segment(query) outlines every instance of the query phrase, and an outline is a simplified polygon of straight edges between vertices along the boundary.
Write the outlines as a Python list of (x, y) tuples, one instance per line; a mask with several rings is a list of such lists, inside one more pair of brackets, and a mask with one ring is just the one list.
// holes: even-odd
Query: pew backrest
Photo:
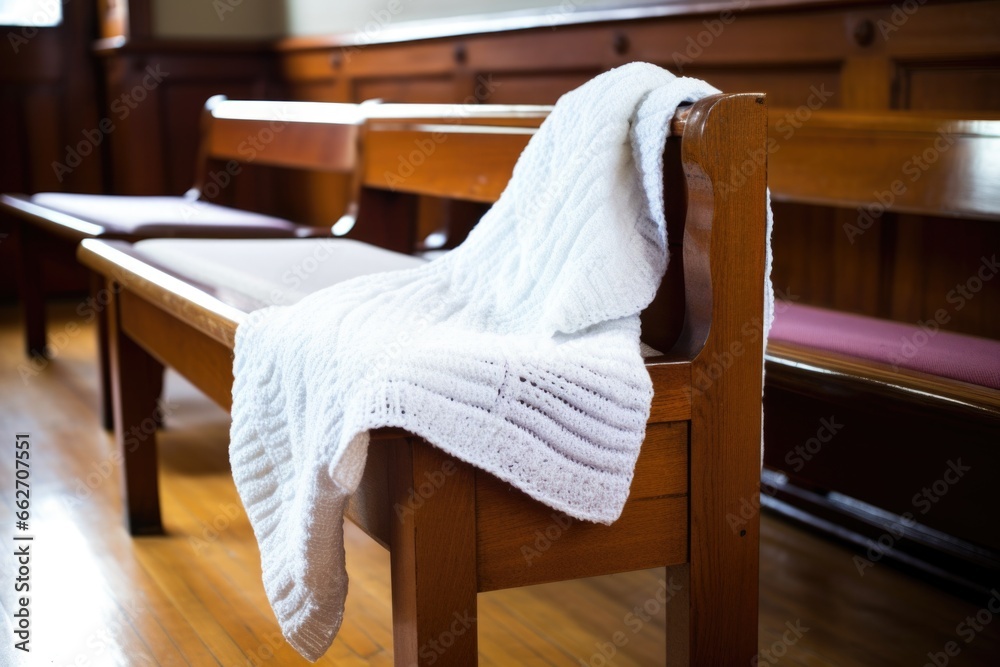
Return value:
[(1000, 117), (964, 120), (941, 114), (906, 111), (865, 112), (824, 110), (813, 112), (804, 120), (792, 110), (778, 109), (770, 111), (768, 152), (773, 156), (770, 162), (769, 183), (774, 200), (858, 209), (861, 225), (887, 211), (975, 219), (1000, 219)]

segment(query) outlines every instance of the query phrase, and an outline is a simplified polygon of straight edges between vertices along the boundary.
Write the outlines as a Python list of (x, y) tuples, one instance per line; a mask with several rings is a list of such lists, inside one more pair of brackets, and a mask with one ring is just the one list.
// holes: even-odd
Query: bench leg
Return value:
[[(114, 424), (110, 361), (109, 338), (109, 308), (98, 309), (97, 316), (97, 334), (99, 385), (99, 415), (104, 429), (110, 431), (114, 428)], [(96, 273), (91, 273), (90, 292), (94, 304), (102, 304), (101, 293), (105, 286), (104, 277)]]
[(475, 529), (475, 472), (470, 466), (454, 460), (418, 437), (395, 443), (391, 459), (390, 494), (392, 508), (391, 554), (394, 661), (397, 666), (467, 667), (478, 663), (476, 538)]
[(690, 594), (689, 565), (667, 566), (665, 579), (670, 586), (679, 586), (675, 594), (671, 588), (672, 595), (665, 607), (666, 613), (666, 667), (688, 667), (690, 663)]
[(45, 299), (40, 262), (42, 257), (41, 242), (37, 232), (26, 225), (22, 224), (17, 229), (19, 249), (16, 269), (18, 292), (22, 307), (26, 334), (26, 353), (30, 356), (45, 356), (47, 346)]
[(116, 444), (122, 457), (122, 475), (127, 526), (132, 535), (162, 534), (162, 527), (159, 503), (157, 461), (157, 427), (162, 415), (159, 403), (163, 382), (164, 367), (122, 330), (119, 296), (111, 299), (108, 321), (110, 370)]

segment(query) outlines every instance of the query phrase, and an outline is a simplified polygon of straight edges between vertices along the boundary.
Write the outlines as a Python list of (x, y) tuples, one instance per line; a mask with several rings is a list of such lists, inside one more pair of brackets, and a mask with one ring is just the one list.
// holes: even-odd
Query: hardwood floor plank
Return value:
[[(83, 325), (58, 348), (58, 356), (35, 373), (21, 354), (21, 332), (14, 309), (0, 306), (0, 434), (31, 432), (31, 528), (35, 541), (32, 656), (11, 655), (10, 644), (0, 645), (0, 665), (71, 664), (85, 660), (94, 665), (309, 665), (281, 637), (262, 588), (259, 553), (228, 469), (228, 417), (183, 383), (168, 382), (166, 427), (160, 436), (163, 507), (167, 536), (132, 539), (123, 527), (117, 458), (110, 439), (99, 426), (93, 329)], [(1000, 665), (1000, 614), (967, 642), (958, 625), (987, 605), (962, 601), (879, 562), (859, 575), (849, 550), (765, 515), (762, 519), (760, 627), (761, 664), (800, 666), (923, 665), (950, 640), (962, 650), (949, 665)], [(479, 595), (481, 665), (545, 665), (578, 667), (603, 664), (600, 649), (621, 630), (628, 641), (606, 665), (646, 667), (662, 663), (664, 635), (662, 609), (635, 634), (625, 615), (655, 595), (663, 569), (495, 592)], [(331, 649), (316, 665), (391, 666), (393, 657), (388, 553), (355, 526), (345, 526), (347, 561), (351, 581), (343, 627)], [(0, 453), (0, 536), (9, 541), (13, 519), (13, 458), (5, 447)], [(15, 602), (11, 585), (0, 586), (0, 629), (9, 630)], [(67, 331), (76, 304), (54, 309), (52, 331)], [(0, 548), (0, 579), (6, 582), (15, 565), (11, 549)], [(805, 630), (800, 637), (789, 634), (798, 622)]]

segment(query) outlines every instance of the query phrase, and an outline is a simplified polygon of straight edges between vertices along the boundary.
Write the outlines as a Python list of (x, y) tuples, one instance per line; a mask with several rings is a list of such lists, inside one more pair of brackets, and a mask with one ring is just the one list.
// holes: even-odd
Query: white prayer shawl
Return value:
[(445, 451), (517, 487), (539, 501), (579, 519), (611, 524), (620, 514), (627, 497), (650, 408), (653, 387), (639, 352), (640, 313), (652, 300), (665, 270), (667, 257), (662, 174), (663, 147), (675, 108), (718, 91), (701, 81), (676, 77), (651, 64), (636, 63), (608, 72), (562, 97), (520, 157), (506, 191), (458, 249), (416, 269), (363, 276), (315, 293), (295, 305), (257, 310), (237, 329), (230, 454), (234, 478), (259, 543), (266, 592), (286, 639), (304, 656), (314, 661), (327, 650), (341, 623), (347, 586), (343, 540), (344, 510), (362, 475), (371, 428), (399, 427), (420, 436)]

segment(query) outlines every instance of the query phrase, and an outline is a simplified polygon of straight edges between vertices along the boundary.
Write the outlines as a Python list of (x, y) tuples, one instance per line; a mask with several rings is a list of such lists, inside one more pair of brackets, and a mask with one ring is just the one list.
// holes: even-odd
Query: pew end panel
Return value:
[[(477, 592), (652, 567), (667, 567), (668, 579), (681, 590), (671, 597), (667, 665), (748, 662), (756, 653), (757, 613), (758, 521), (752, 517), (736, 532), (728, 520), (759, 487), (762, 339), (746, 339), (743, 324), (760, 320), (764, 309), (765, 171), (752, 175), (736, 194), (720, 188), (746, 153), (764, 144), (766, 109), (761, 95), (719, 95), (697, 103), (674, 118), (665, 169), (670, 201), (673, 264), (656, 307), (644, 314), (644, 328), (665, 353), (646, 362), (655, 389), (649, 424), (628, 500), (621, 518), (610, 527), (569, 520), (489, 475), (450, 458), (424, 440), (393, 428), (374, 432), (364, 476), (347, 516), (391, 552), (396, 664), (428, 664), (418, 647), (448, 628), (456, 613), (475, 619)], [(127, 243), (89, 239), (80, 245), (80, 261), (107, 279), (116, 302), (112, 355), (115, 373), (118, 397), (131, 391), (140, 381), (128, 368), (166, 364), (178, 370), (226, 409), (230, 406), (234, 333), (245, 313), (222, 292), (160, 266)], [(460, 123), (448, 118), (372, 119), (364, 130), (366, 155), (360, 215), (382, 215), (412, 195), (430, 191), (461, 199), (496, 199), (531, 131), (543, 118), (509, 115), (490, 120), (491, 107), (483, 106), (474, 122)], [(135, 457), (138, 476), (126, 485), (126, 509), (134, 534), (162, 531), (153, 485), (141, 485), (137, 477), (154, 475), (155, 445), (130, 453), (119, 436), (127, 468)], [(430, 157), (422, 170), (395, 191), (386, 176), (421, 133), (447, 133), (446, 149)], [(449, 466), (447, 482), (424, 500), (419, 512), (400, 512), (426, 477)], [(445, 664), (476, 664), (476, 632), (466, 632), (442, 658)], [(552, 525), (565, 525), (564, 534), (536, 559), (526, 559), (523, 548)], [(695, 379), (711, 372), (720, 355), (738, 343), (743, 351), (709, 384), (696, 385)], [(139, 416), (138, 404), (148, 390), (118, 414), (122, 429)], [(470, 169), (457, 158), (459, 148), (490, 157)], [(493, 152), (476, 151), (477, 135)], [(671, 305), (665, 295), (683, 295)]]

